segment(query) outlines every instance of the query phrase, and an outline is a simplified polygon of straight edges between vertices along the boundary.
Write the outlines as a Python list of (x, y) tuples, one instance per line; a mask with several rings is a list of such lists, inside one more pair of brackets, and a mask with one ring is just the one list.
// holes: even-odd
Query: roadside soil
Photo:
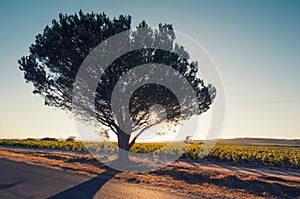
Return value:
[[(111, 180), (123, 182), (127, 182), (144, 185), (152, 189), (157, 189), (170, 192), (191, 194), (200, 198), (300, 198), (300, 170), (296, 169), (291, 169), (267, 167), (234, 166), (229, 164), (203, 161), (179, 160), (161, 169), (152, 172), (137, 174), (125, 172), (120, 172), (115, 175), (115, 171), (113, 171), (93, 157), (89, 153), (80, 152), (58, 151), (50, 150), (28, 149), (0, 147), (0, 158), (3, 158), (19, 162), (61, 170), (92, 176), (102, 175), (114, 175)], [(108, 162), (109, 158), (103, 157)], [(133, 160), (138, 162), (139, 160)]]

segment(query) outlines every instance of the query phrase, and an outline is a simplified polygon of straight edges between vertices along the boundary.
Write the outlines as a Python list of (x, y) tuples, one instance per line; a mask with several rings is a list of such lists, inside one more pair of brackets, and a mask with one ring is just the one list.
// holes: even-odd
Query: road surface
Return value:
[(193, 198), (197, 198), (189, 195), (170, 193), (156, 190), (142, 185), (119, 182), (116, 180), (111, 180), (112, 175), (102, 175), (95, 177), (90, 177), (73, 173), (57, 170), (40, 167), (12, 161), (0, 158), (0, 198), (50, 198), (54, 199), (59, 198), (95, 198), (108, 199), (112, 198), (117, 199), (124, 199), (135, 198), (144, 199), (148, 198), (155, 199), (165, 199), (170, 198), (174, 199)]

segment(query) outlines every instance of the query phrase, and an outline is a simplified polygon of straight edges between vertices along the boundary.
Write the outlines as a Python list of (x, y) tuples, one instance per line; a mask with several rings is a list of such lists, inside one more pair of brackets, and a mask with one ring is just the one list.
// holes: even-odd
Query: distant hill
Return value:
[[(266, 138), (235, 138), (233, 139), (218, 139), (217, 144), (232, 145), (246, 145), (265, 146), (296, 146), (300, 147), (300, 139), (284, 139)], [(193, 143), (200, 143), (204, 142), (203, 140), (194, 140)], [(205, 141), (205, 144), (206, 143), (213, 142), (213, 140), (211, 141)]]

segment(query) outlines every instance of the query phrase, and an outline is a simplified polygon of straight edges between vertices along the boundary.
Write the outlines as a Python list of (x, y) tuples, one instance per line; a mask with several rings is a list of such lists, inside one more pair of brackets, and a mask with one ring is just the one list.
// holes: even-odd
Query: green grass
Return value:
[[(298, 147), (250, 146), (226, 145), (216, 145), (211, 149), (211, 145), (191, 144), (192, 145), (180, 144), (152, 143), (137, 143), (132, 147), (131, 152), (138, 153), (152, 153), (153, 156), (157, 156), (165, 158), (169, 158), (180, 157), (195, 160), (199, 159), (199, 156), (206, 160), (212, 161), (225, 162), (241, 165), (241, 164), (262, 166), (262, 165), (279, 167), (294, 168), (300, 169), (300, 148)], [(116, 143), (90, 143), (84, 144), (80, 142), (49, 141), (30, 140), (0, 140), (0, 145), (5, 146), (10, 146), (30, 148), (49, 149), (69, 150), (76, 151), (86, 151), (87, 149), (97, 152), (117, 152), (117, 147)]]

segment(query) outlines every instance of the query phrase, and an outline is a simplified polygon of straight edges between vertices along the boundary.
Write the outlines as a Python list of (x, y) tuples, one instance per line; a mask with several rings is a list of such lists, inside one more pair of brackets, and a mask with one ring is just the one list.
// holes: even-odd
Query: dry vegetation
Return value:
[(134, 183), (150, 186), (154, 189), (160, 189), (169, 191), (186, 193), (201, 197), (216, 198), (300, 198), (300, 173), (298, 169), (263, 167), (251, 167), (247, 166), (237, 167), (231, 164), (221, 163), (187, 159), (182, 159), (162, 169), (149, 173), (135, 174), (123, 172), (124, 173), (116, 173), (102, 164), (86, 152), (80, 152), (45, 150), (32, 150), (24, 149), (2, 148), (0, 151), (0, 157), (29, 164), (37, 165), (93, 176), (111, 176), (112, 180)]

